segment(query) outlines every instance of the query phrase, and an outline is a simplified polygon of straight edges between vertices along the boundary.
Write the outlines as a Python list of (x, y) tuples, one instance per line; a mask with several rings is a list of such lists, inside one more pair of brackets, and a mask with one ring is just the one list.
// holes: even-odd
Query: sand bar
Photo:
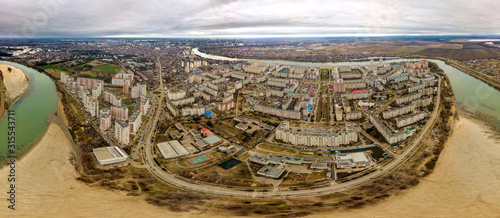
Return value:
[[(4, 81), (3, 81), (6, 87), (9, 98), (11, 101), (16, 99), (20, 97), (25, 92), (29, 89), (29, 81), (27, 77), (23, 71), (18, 68), (8, 65), (4, 64), (0, 64), (0, 71), (3, 73)], [(12, 72), (9, 72), (8, 68), (10, 68)]]

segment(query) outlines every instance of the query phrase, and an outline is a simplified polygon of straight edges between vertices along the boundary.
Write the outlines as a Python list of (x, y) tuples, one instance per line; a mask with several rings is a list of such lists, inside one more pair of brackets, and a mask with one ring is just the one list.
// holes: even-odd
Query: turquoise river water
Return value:
[[(12, 106), (8, 109), (15, 111), (15, 125), (16, 153), (20, 154), (28, 150), (39, 138), (44, 132), (48, 124), (46, 120), (50, 114), (55, 112), (57, 107), (58, 96), (54, 82), (48, 76), (33, 69), (16, 63), (4, 61), (0, 61), (1, 63), (13, 66), (19, 68), (28, 76), (30, 83), (30, 89)], [(4, 162), (8, 154), (7, 130), (8, 115), (0, 122), (0, 162)]]

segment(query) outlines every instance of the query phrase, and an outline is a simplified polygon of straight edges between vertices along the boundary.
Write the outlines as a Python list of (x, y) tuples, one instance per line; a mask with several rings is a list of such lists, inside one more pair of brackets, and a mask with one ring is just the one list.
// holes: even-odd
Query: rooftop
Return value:
[(269, 166), (264, 166), (257, 172), (260, 176), (261, 175), (273, 178), (278, 178), (283, 174), (284, 170), (282, 169)]

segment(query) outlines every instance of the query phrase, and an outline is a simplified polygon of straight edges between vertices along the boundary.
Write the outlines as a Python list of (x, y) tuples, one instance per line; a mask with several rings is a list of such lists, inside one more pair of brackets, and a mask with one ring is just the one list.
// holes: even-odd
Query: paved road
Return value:
[[(321, 195), (342, 191), (367, 182), (382, 176), (395, 169), (403, 163), (418, 146), (433, 126), (439, 113), (438, 112), (440, 107), (441, 77), (438, 75), (439, 81), (438, 90), (436, 103), (432, 114), (428, 121), (421, 132), (402, 154), (395, 156), (395, 160), (380, 168), (380, 169), (361, 178), (339, 184), (333, 184), (329, 186), (305, 190), (287, 191), (257, 192), (250, 192), (244, 191), (209, 185), (191, 183), (180, 179), (168, 172), (162, 170), (160, 166), (157, 165), (153, 158), (153, 144), (150, 142), (154, 127), (147, 133), (144, 154), (145, 164), (148, 170), (156, 177), (162, 181), (179, 188), (210, 194), (232, 196), (258, 198), (298, 196)], [(158, 107), (161, 108), (164, 92), (162, 89)], [(157, 110), (154, 118), (153, 125), (157, 122), (160, 110)], [(161, 76), (161, 66), (160, 69), (160, 82), (161, 88), (163, 83)]]

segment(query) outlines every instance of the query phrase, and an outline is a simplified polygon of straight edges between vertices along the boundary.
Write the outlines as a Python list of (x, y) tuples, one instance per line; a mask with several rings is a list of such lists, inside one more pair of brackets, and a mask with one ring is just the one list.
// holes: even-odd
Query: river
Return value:
[[(26, 74), (30, 81), (30, 88), (23, 96), (10, 107), (10, 110), (15, 110), (15, 124), (16, 154), (19, 155), (30, 149), (32, 145), (36, 143), (39, 138), (44, 132), (48, 124), (46, 120), (50, 114), (55, 112), (57, 107), (58, 94), (54, 82), (48, 76), (33, 69), (16, 63), (5, 61), (0, 61), (1, 63), (13, 66), (19, 68)], [(0, 122), (0, 163), (4, 163), (8, 154), (7, 139), (8, 128), (7, 130), (8, 116), (7, 114), (4, 119)]]
[[(488, 120), (491, 124), (497, 127), (500, 127), (500, 91), (471, 76), (468, 75), (459, 70), (448, 65), (443, 61), (435, 59), (428, 59), (424, 59), (436, 63), (443, 70), (450, 80), (457, 104), (459, 108), (472, 112), (478, 112), (495, 117), (498, 120)], [(355, 65), (369, 65), (370, 61), (354, 62), (329, 62), (323, 63), (305, 62), (270, 60), (240, 59), (223, 57), (200, 52), (197, 47), (193, 49), (195, 54), (201, 57), (219, 60), (234, 61), (262, 62), (264, 63), (288, 65), (317, 66), (319, 67)], [(422, 58), (417, 58), (415, 59), (397, 59), (383, 61), (389, 63), (394, 63), (408, 61), (415, 61), (422, 60)]]

